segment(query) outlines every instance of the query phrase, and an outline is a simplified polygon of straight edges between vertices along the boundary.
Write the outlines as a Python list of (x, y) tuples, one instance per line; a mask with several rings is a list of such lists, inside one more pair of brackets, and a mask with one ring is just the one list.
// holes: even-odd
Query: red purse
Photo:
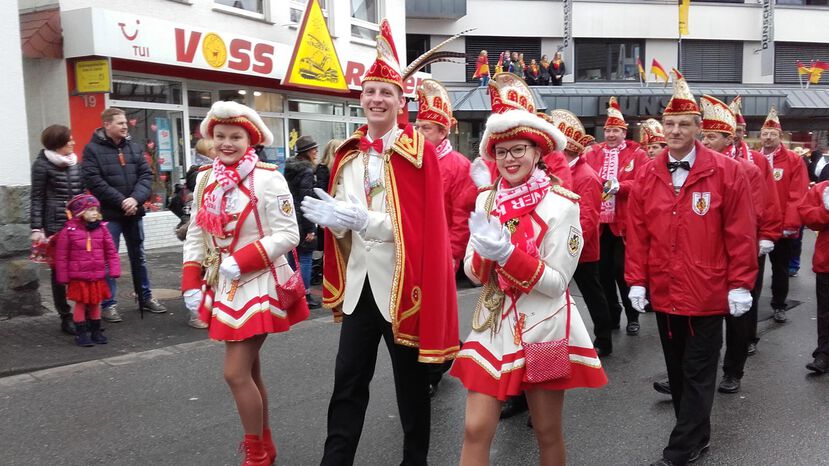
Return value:
[[(268, 264), (276, 286), (276, 294), (279, 307), (286, 312), (290, 324), (292, 325), (308, 318), (310, 313), (306, 298), (306, 291), (301, 274), (301, 267), (296, 248), (293, 248), (293, 253), (296, 269), (290, 277), (284, 283), (280, 284), (277, 276), (275, 267), (269, 259)], [(253, 178), (255, 168), (250, 174), (250, 188), (252, 208), (260, 237), (264, 237), (264, 234), (257, 208), (258, 198), (255, 196)]]
[(529, 383), (540, 383), (569, 378), (572, 373), (572, 369), (569, 354), (570, 314), (571, 310), (569, 289), (566, 294), (567, 306), (566, 334), (564, 338), (547, 342), (529, 343), (525, 342), (522, 335), (522, 343), (525, 359), (525, 368), (523, 381)]

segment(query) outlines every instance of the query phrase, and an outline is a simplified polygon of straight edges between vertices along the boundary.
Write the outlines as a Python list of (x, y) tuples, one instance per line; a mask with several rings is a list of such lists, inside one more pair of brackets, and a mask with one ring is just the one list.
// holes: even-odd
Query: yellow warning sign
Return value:
[(298, 34), (291, 61), (284, 80), (282, 84), (311, 89), (321, 89), (342, 92), (349, 92), (340, 62), (320, 6), (317, 0), (309, 0), (306, 8), (301, 27)]

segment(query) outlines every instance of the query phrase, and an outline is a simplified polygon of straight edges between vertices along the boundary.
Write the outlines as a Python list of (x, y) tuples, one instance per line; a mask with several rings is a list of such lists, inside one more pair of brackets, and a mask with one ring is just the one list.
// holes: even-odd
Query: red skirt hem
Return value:
[(88, 304), (98, 304), (111, 297), (110, 291), (106, 280), (102, 280), (93, 281), (71, 280), (67, 286), (66, 299), (77, 303)]

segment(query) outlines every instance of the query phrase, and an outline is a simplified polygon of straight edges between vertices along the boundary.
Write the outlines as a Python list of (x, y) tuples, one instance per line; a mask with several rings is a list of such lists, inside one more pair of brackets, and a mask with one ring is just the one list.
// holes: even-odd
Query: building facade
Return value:
[[(802, 90), (796, 64), (798, 59), (807, 65), (813, 60), (829, 61), (829, 37), (822, 33), (822, 24), (829, 19), (829, 9), (825, 0), (779, 0), (774, 4), (761, 0), (691, 1), (688, 19), (688, 33), (679, 38), (679, 10), (675, 1), (662, 0), (622, 1), (461, 0), (451, 1), (426, 0), (407, 4), (407, 29), (410, 50), (434, 45), (457, 31), (474, 28), (467, 36), (451, 44), (454, 50), (466, 53), (466, 67), (440, 63), (430, 68), (434, 78), (446, 83), (460, 104), (456, 117), (460, 122), (458, 146), (471, 156), (476, 154), (482, 123), (488, 113), (488, 99), (478, 97), (471, 76), (479, 50), (487, 49), (492, 68), (503, 50), (524, 52), (526, 61), (546, 55), (550, 60), (558, 50), (563, 52), (566, 70), (563, 86), (536, 88), (541, 105), (547, 109), (566, 108), (579, 115), (590, 131), (601, 139), (605, 103), (611, 95), (619, 96), (625, 114), (634, 125), (642, 119), (659, 116), (671, 92), (649, 72), (655, 58), (667, 72), (673, 67), (680, 69), (697, 95), (707, 93), (726, 99), (742, 94), (744, 111), (750, 130), (758, 130), (771, 104), (776, 105), (792, 146), (826, 147), (829, 122), (829, 86), (811, 84), (808, 90)], [(642, 63), (648, 75), (647, 87), (639, 81), (637, 61)], [(822, 81), (829, 84), (829, 74)]]

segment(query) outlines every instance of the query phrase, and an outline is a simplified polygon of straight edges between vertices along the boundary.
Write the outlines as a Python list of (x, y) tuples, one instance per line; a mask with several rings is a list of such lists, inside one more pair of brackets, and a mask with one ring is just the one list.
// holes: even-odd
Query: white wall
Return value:
[(527, 37), (550, 36), (562, 37), (563, 32), (562, 15), (562, 1), (497, 0), (467, 0), (467, 15), (457, 20), (407, 19), (408, 33), (427, 34), (451, 34), (472, 28), (477, 28), (469, 35)]
[[(67, 87), (67, 76), (65, 60), (45, 58), (37, 59), (24, 58), (23, 63), (23, 69), (25, 80), (25, 95), (29, 135), (28, 142), (32, 152), (30, 155), (32, 160), (41, 147), (40, 136), (42, 129), (53, 124), (61, 124), (70, 127), (69, 102)], [(77, 140), (82, 145), (85, 141)], [(78, 136), (83, 138), (87, 135)]]
[(5, 110), (0, 115), (0, 125), (8, 136), (3, 147), (3, 168), (0, 172), (0, 186), (30, 185), (30, 152), (28, 140), (22, 59), (20, 29), (17, 2), (2, 1), (0, 5), (0, 45), (0, 63), (3, 63), (3, 85)]
[[(430, 66), (431, 70), (432, 78), (442, 82), (465, 82), (466, 67), (462, 64), (452, 63), (437, 63)], [(446, 45), (440, 50), (465, 53), (465, 38), (461, 37)], [(433, 47), (452, 36), (437, 35), (430, 36), (430, 47)], [(456, 61), (462, 62), (462, 58)]]

